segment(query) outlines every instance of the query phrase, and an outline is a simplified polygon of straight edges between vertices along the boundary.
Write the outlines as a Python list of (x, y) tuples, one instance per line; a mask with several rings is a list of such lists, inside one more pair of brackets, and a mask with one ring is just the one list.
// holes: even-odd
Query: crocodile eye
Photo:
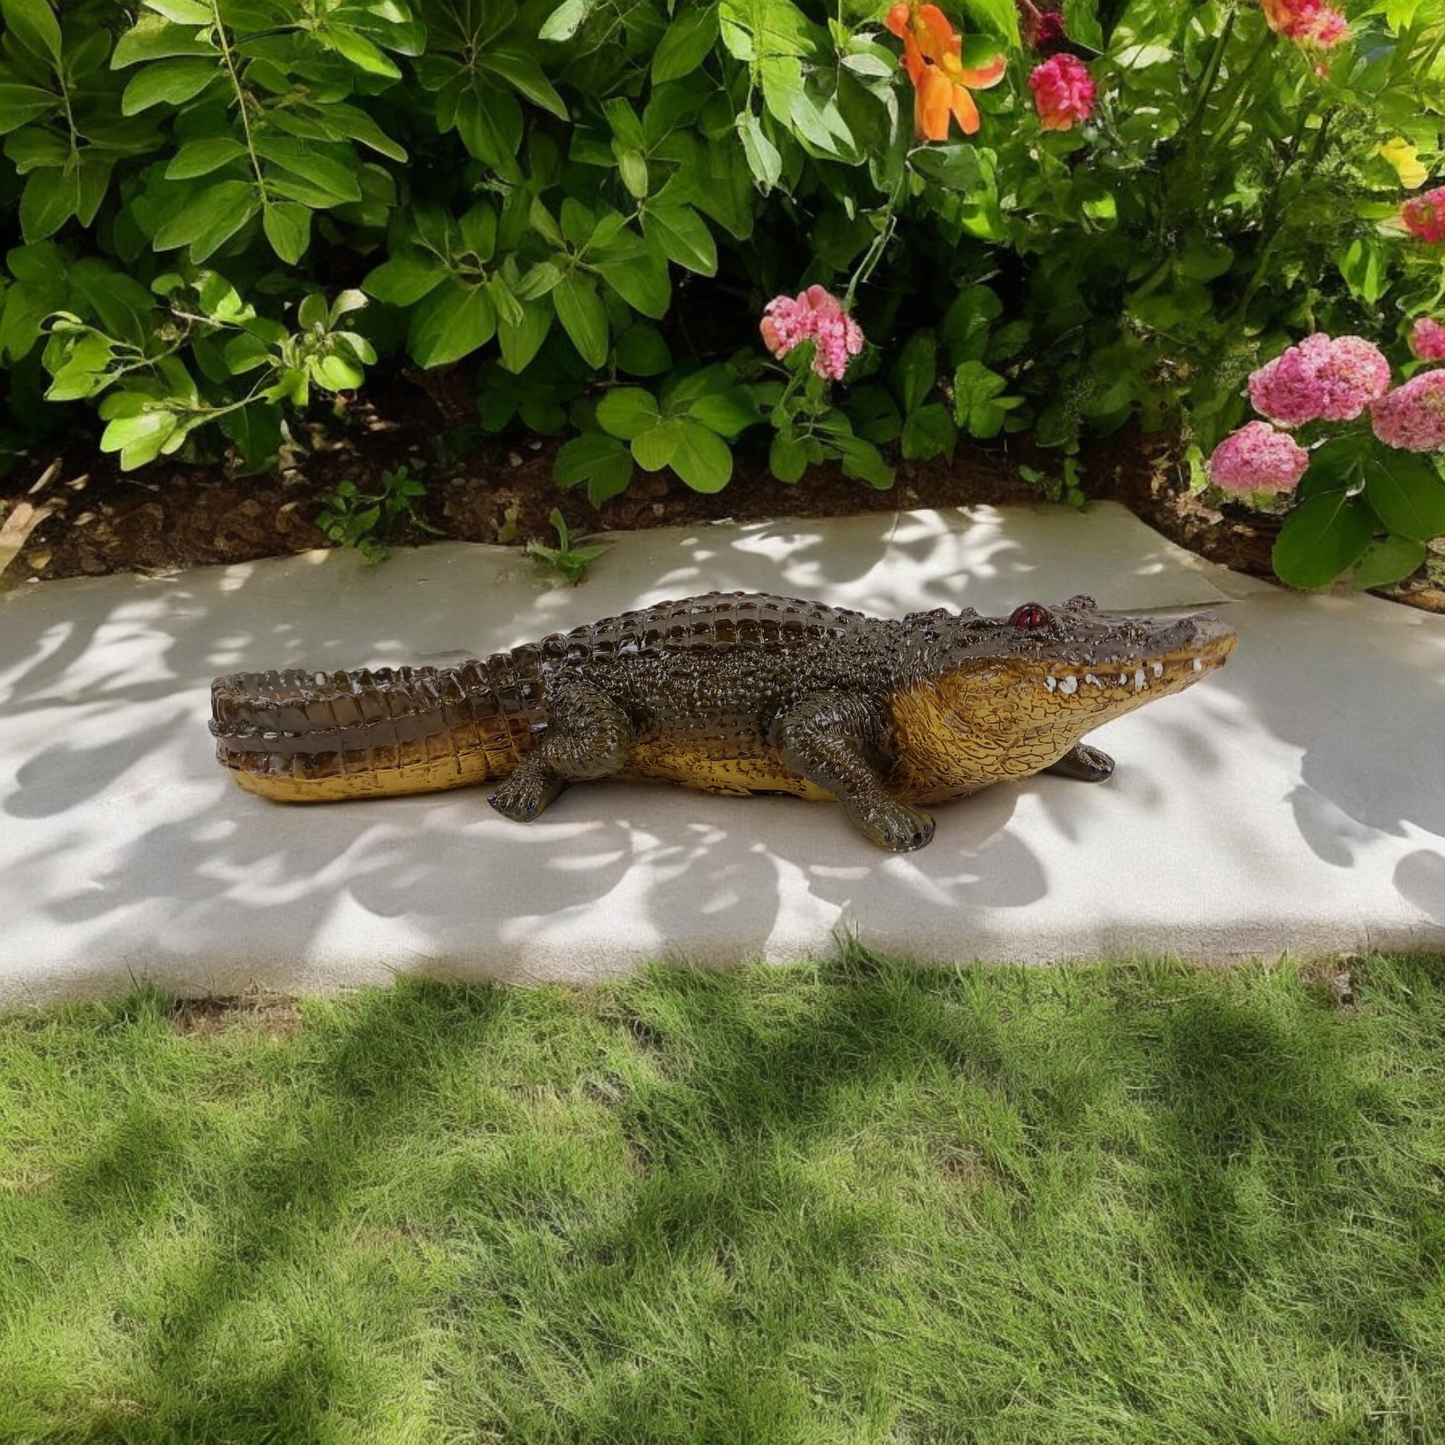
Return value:
[(1043, 628), (1052, 620), (1051, 614), (1043, 607), (1036, 603), (1029, 603), (1018, 608), (1009, 618), (1010, 624), (1020, 630), (1031, 631)]

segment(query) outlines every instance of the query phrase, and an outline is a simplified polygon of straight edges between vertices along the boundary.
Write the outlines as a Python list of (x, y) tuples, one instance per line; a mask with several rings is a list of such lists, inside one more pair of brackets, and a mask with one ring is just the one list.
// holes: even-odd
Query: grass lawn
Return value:
[(877, 1442), (1142, 1443), (1445, 1441), (1445, 959), (1371, 957), (1349, 965), (1350, 994), (1325, 970), (1281, 965), (1210, 972), (1169, 965), (918, 971), (852, 950), (833, 965), (706, 974), (666, 970), (591, 991), (415, 985), (298, 1004), (175, 1005), (156, 995), (0, 1019), (0, 1440), (36, 1442), (438, 1442), (696, 1442), (705, 1445)]

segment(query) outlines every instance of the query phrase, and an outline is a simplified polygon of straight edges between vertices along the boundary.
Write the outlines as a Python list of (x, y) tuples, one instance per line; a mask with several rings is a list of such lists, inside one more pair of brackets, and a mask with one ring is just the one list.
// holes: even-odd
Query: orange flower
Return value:
[(915, 128), (919, 140), (946, 141), (952, 116), (966, 135), (976, 134), (980, 127), (980, 115), (969, 89), (986, 89), (998, 83), (1006, 69), (1006, 58), (1000, 54), (981, 69), (964, 68), (961, 56), (962, 40), (936, 5), (909, 0), (899, 0), (888, 10), (885, 23), (890, 31), (902, 39), (904, 46), (903, 66), (915, 88)]

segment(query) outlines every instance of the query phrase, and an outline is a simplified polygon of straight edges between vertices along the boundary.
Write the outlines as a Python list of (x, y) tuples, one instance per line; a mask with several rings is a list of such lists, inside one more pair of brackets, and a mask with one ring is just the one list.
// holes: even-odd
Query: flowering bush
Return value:
[[(1392, 389), (1389, 364), (1376, 346), (1360, 337), (1333, 338), (1316, 332), (1250, 375), (1248, 392), (1257, 411), (1290, 430), (1318, 423), (1355, 421), (1367, 412), (1373, 441), (1362, 431), (1320, 437), (1317, 455), (1323, 460), (1308, 496), (1284, 524), (1275, 551), (1275, 567), (1284, 579), (1306, 586), (1321, 585), (1352, 564), (1363, 582), (1377, 584), (1414, 570), (1424, 558), (1427, 538), (1445, 531), (1445, 489), (1435, 468), (1418, 459), (1393, 457), (1380, 446), (1409, 454), (1445, 451), (1445, 370), (1426, 370)], [(1207, 462), (1209, 480), (1231, 492), (1294, 492), (1311, 467), (1312, 455), (1294, 437), (1265, 422), (1251, 421), (1221, 441)]]
[[(600, 504), (649, 469), (706, 490), (727, 485), (736, 447), (764, 447), (780, 481), (827, 457), (874, 486), (892, 480), (882, 447), (911, 460), (950, 455), (960, 440), (1024, 431), (1072, 459), (1082, 439), (1132, 423), (1175, 429), (1220, 478), (1290, 475), (1304, 449), (1310, 466), (1289, 497), (1288, 536), (1314, 530), (1319, 566), (1375, 580), (1445, 531), (1435, 454), (1386, 446), (1374, 433), (1427, 438), (1438, 383), (1387, 385), (1389, 367), (1440, 359), (1440, 243), (1445, 241), (1439, 6), (1362, 0), (1129, 0), (843, 0), (335, 0), (299, 6), (278, 0), (5, 0), (0, 52), (1, 359), (7, 385), (0, 440), (18, 446), (81, 402), (100, 412), (103, 446), (134, 467), (164, 455), (267, 465), (289, 416), (383, 367), (456, 368), (475, 386), (481, 427), (567, 434), (555, 475)], [(1249, 376), (1264, 371), (1256, 401), (1285, 428), (1353, 426), (1347, 437), (1275, 436), (1215, 449), (1249, 420)], [(837, 310), (798, 303), (821, 287)]]

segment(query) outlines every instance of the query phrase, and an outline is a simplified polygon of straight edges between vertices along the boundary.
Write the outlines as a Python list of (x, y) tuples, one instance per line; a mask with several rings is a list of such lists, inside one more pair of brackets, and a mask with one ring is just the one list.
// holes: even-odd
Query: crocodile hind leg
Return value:
[(1113, 772), (1115, 765), (1111, 756), (1099, 749), (1080, 742), (1055, 762), (1042, 771), (1086, 782), (1099, 782), (1108, 778)]
[(545, 737), (487, 799), (493, 808), (516, 821), (535, 819), (571, 782), (604, 778), (621, 768), (635, 745), (635, 734), (627, 715), (602, 690), (580, 681), (563, 679), (549, 687), (547, 699), (549, 722)]
[(768, 738), (788, 768), (838, 798), (852, 823), (865, 837), (891, 851), (911, 851), (925, 846), (933, 837), (935, 826), (932, 816), (888, 793), (882, 775), (870, 755), (883, 730), (881, 718), (864, 700), (835, 693), (817, 693), (774, 720)]

